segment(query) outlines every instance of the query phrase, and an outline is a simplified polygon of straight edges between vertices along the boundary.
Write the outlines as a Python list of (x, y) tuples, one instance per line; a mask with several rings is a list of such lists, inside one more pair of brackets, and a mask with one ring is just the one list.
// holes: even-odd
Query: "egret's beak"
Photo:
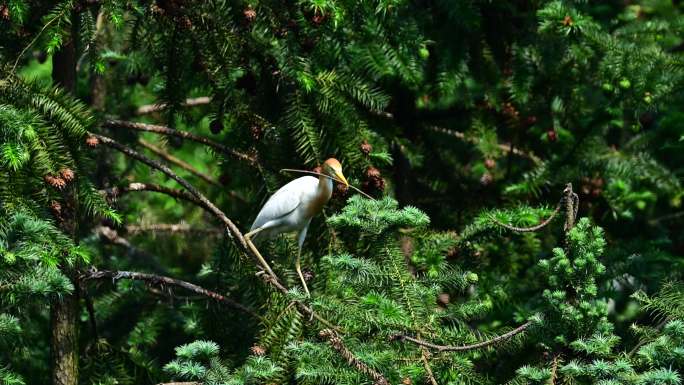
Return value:
[(335, 171), (335, 173), (336, 177), (340, 180), (348, 187), (349, 187), (349, 184), (347, 180), (344, 175), (343, 175), (341, 171)]

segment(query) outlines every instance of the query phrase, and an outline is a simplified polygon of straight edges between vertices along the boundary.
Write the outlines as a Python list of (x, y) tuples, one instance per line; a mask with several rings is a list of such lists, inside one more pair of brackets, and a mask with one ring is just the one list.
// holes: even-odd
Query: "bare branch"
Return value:
[(529, 321), (511, 331), (493, 338), (489, 340), (470, 345), (457, 346), (439, 345), (420, 339), (401, 334), (394, 335), (391, 339), (396, 340), (409, 341), (421, 346), (436, 350), (438, 352), (450, 352), (474, 350), (484, 348), (504, 341), (526, 330), (533, 322)]
[[(154, 104), (144, 105), (139, 107), (136, 111), (136, 115), (144, 115), (160, 111), (166, 109), (166, 103), (156, 103)], [(181, 105), (185, 107), (190, 107), (209, 104), (211, 101), (211, 97), (207, 96), (200, 97), (192, 98), (187, 98), (186, 101)]]
[(140, 139), (138, 142), (145, 148), (172, 164), (176, 165), (185, 170), (198, 177), (202, 179), (208, 183), (216, 186), (220, 186), (220, 184), (210, 176), (198, 170), (188, 163), (168, 153), (162, 149), (144, 140)]
[(188, 201), (204, 208), (208, 210), (208, 208), (198, 199), (193, 195), (183, 190), (178, 190), (155, 184), (134, 182), (122, 187), (115, 187), (100, 191), (105, 194), (108, 199), (116, 199), (121, 195), (128, 192), (137, 191), (149, 191), (162, 193), (174, 197), (174, 198)]
[(103, 122), (103, 127), (114, 128), (122, 128), (148, 132), (165, 135), (173, 136), (194, 141), (211, 147), (238, 160), (244, 161), (253, 167), (258, 167), (258, 161), (256, 157), (245, 153), (234, 150), (224, 145), (204, 137), (192, 133), (171, 128), (164, 126), (110, 119)]
[(152, 224), (127, 225), (125, 230), (129, 233), (155, 232), (176, 233), (198, 233), (217, 234), (221, 234), (223, 230), (219, 228), (204, 228), (192, 227), (188, 224), (184, 223), (174, 224), (156, 223)]
[(380, 373), (373, 369), (353, 355), (353, 354), (345, 345), (341, 338), (335, 331), (328, 329), (324, 329), (319, 332), (319, 336), (327, 340), (331, 347), (341, 355), (347, 362), (351, 366), (355, 368), (359, 371), (367, 375), (373, 379), (375, 385), (389, 385), (388, 380)]
[(93, 270), (83, 273), (81, 277), (83, 280), (104, 279), (111, 279), (114, 281), (121, 279), (126, 279), (144, 281), (153, 284), (163, 286), (165, 285), (179, 287), (203, 296), (208, 297), (251, 315), (256, 318), (260, 318), (254, 311), (243, 305), (229, 298), (217, 293), (188, 282), (164, 276), (137, 272), (125, 271), (117, 271), (97, 270)]

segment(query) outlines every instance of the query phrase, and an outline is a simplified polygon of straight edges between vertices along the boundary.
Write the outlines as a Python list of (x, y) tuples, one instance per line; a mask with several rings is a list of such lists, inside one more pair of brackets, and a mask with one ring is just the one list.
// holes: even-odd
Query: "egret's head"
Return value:
[(340, 180), (347, 186), (349, 186), (349, 184), (342, 172), (342, 167), (340, 163), (337, 159), (333, 158), (328, 158), (323, 164), (323, 173)]

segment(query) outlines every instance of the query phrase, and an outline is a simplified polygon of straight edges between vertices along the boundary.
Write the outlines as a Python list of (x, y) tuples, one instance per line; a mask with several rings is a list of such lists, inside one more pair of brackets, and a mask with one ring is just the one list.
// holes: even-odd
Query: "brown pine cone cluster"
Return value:
[(384, 191), (385, 187), (385, 181), (382, 177), (380, 170), (370, 165), (365, 172), (365, 179), (362, 183), (362, 190), (368, 193), (376, 192), (380, 192)]

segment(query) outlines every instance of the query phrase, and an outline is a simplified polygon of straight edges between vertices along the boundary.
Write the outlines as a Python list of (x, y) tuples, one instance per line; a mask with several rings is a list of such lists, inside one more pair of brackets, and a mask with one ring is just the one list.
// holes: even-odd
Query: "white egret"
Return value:
[[(309, 291), (302, 273), (300, 263), (301, 249), (307, 233), (310, 222), (315, 215), (321, 212), (326, 203), (330, 200), (333, 190), (333, 177), (348, 186), (350, 186), (342, 172), (341, 164), (335, 158), (330, 158), (322, 164), (322, 175), (317, 178), (312, 176), (306, 176), (295, 179), (282, 187), (270, 197), (257, 216), (245, 238), (250, 244), (252, 238), (258, 235), (265, 238), (272, 238), (282, 233), (298, 232), (298, 250), (295, 267), (305, 291), (309, 296)], [(267, 262), (263, 259), (255, 248), (253, 248), (261, 263), (267, 272), (275, 277)]]

